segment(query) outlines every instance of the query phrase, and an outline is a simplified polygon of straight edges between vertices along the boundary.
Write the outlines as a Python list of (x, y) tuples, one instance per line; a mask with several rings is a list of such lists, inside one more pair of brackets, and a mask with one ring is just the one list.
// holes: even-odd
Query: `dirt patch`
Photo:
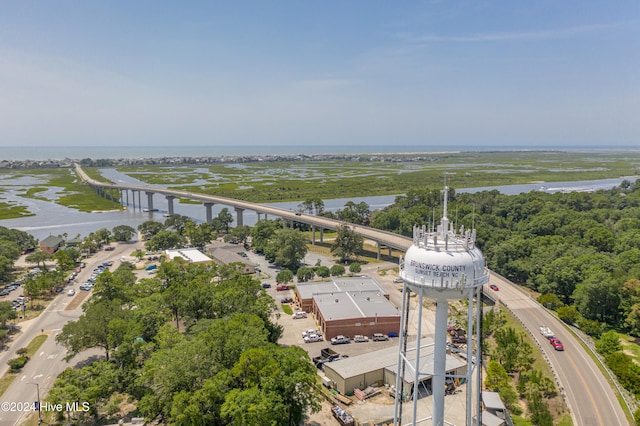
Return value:
[(81, 291), (77, 293), (71, 302), (66, 306), (65, 310), (75, 310), (86, 300), (90, 293), (89, 291), (82, 291), (81, 289)]

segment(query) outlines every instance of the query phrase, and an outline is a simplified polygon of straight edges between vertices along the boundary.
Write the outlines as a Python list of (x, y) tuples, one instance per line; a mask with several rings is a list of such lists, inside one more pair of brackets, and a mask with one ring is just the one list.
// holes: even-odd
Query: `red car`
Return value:
[(489, 287), (494, 291), (499, 291), (499, 289), (497, 285), (493, 284), (492, 283)]
[(282, 291), (289, 290), (289, 286), (285, 284), (280, 284), (282, 285), (278, 285), (276, 288), (277, 291)]
[(564, 349), (563, 345), (560, 340), (554, 337), (553, 337), (549, 339), (549, 341), (556, 351), (563, 351)]

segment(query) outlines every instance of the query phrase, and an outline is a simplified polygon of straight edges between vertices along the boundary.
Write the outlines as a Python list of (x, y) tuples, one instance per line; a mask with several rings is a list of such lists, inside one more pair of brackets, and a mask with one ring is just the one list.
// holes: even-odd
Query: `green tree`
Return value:
[(165, 220), (164, 225), (165, 229), (173, 228), (177, 233), (184, 236), (186, 228), (189, 223), (195, 223), (187, 216), (175, 214)]
[(130, 226), (124, 225), (120, 225), (113, 228), (112, 231), (113, 236), (113, 240), (120, 242), (127, 242), (131, 241), (136, 234), (136, 230)]
[(172, 249), (183, 246), (185, 242), (184, 238), (177, 233), (172, 231), (166, 230), (162, 230), (149, 239), (145, 244), (146, 248), (150, 251), (164, 251), (162, 250)]
[(339, 257), (340, 261), (343, 262), (361, 253), (363, 245), (363, 237), (358, 234), (347, 225), (343, 225), (337, 228), (337, 234), (331, 249), (331, 253), (335, 256)]
[(275, 235), (275, 231), (277, 227), (276, 222), (271, 220), (259, 220), (251, 230), (252, 243), (251, 244), (252, 248), (259, 252), (263, 252), (267, 247), (270, 239)]
[(330, 276), (331, 274), (329, 267), (325, 266), (319, 266), (315, 271), (317, 276), (322, 278), (326, 278)]
[(355, 262), (354, 262), (349, 265), (349, 272), (352, 274), (357, 274), (361, 272), (361, 266), (359, 263)]
[(95, 235), (97, 239), (97, 241), (101, 244), (107, 244), (111, 242), (112, 240), (112, 236), (111, 231), (105, 228), (102, 228), (95, 231)]
[(25, 257), (25, 262), (36, 265), (43, 271), (47, 270), (46, 262), (52, 259), (52, 255), (46, 252), (41, 251), (37, 251), (30, 254)]
[(94, 347), (99, 347), (105, 350), (106, 359), (109, 360), (112, 350), (116, 347), (119, 342), (114, 339), (110, 329), (110, 325), (113, 320), (125, 317), (118, 300), (113, 302), (107, 302), (93, 303), (87, 307), (85, 311), (78, 320), (69, 322), (63, 326), (62, 332), (56, 336), (56, 341), (67, 348), (68, 353), (65, 359), (69, 360), (82, 351)]
[(61, 271), (67, 271), (71, 269), (75, 266), (75, 262), (79, 259), (80, 254), (77, 250), (70, 248), (62, 249), (57, 251), (52, 255), (52, 259), (57, 260), (58, 269)]
[(297, 269), (297, 274), (296, 274), (298, 282), (306, 282), (312, 280), (315, 275), (313, 268), (307, 267), (301, 267)]
[(7, 301), (0, 301), (0, 324), (3, 331), (6, 328), (7, 322), (17, 318), (16, 310), (12, 307), (11, 302)]
[(285, 269), (286, 270), (279, 271), (276, 275), (276, 283), (279, 284), (285, 284), (293, 280), (293, 274), (291, 270)]
[(232, 214), (229, 212), (228, 208), (224, 207), (219, 213), (216, 217), (221, 227), (221, 231), (223, 228), (227, 234), (229, 231), (230, 224), (234, 222)]
[(580, 315), (575, 306), (564, 306), (557, 309), (557, 313), (559, 318), (564, 322), (571, 325), (576, 324), (580, 318)]
[(616, 322), (618, 317), (620, 301), (621, 285), (607, 273), (602, 271), (595, 271), (588, 276), (582, 283), (577, 286), (573, 296), (575, 301), (575, 305), (582, 316), (588, 319), (592, 319), (612, 324)]
[(330, 269), (331, 276), (343, 276), (345, 273), (345, 268), (343, 265), (335, 264)]
[(159, 232), (165, 229), (165, 227), (162, 223), (151, 220), (141, 223), (137, 228), (143, 236), (143, 239), (147, 239), (147, 240), (151, 238)]
[(199, 248), (203, 248), (213, 240), (214, 236), (214, 231), (211, 225), (205, 222), (198, 224), (190, 220), (185, 226), (184, 235), (188, 238), (190, 243), (194, 246)]
[(280, 266), (292, 270), (297, 270), (308, 249), (306, 243), (304, 236), (299, 230), (288, 229), (284, 229), (278, 231), (271, 239), (265, 252), (266, 257), (272, 257), (275, 263)]
[(611, 330), (603, 333), (598, 341), (596, 341), (596, 348), (600, 354), (607, 355), (619, 351), (623, 348), (620, 343), (620, 336), (615, 331)]

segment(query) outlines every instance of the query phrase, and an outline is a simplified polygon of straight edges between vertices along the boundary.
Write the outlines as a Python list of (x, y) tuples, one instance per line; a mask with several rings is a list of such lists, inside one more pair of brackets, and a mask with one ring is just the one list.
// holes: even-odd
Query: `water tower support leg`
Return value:
[(446, 360), (447, 327), (448, 325), (448, 301), (445, 299), (439, 299), (436, 303), (436, 316), (435, 333), (434, 356), (434, 371), (432, 380), (433, 400), (433, 420), (432, 425), (436, 426), (440, 426), (444, 424), (444, 408), (445, 386)]

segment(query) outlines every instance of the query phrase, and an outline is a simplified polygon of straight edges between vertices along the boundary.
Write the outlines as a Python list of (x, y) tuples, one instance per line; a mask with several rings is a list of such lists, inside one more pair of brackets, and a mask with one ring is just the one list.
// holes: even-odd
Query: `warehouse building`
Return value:
[[(330, 382), (332, 387), (344, 395), (352, 395), (355, 388), (364, 389), (370, 386), (387, 386), (394, 388), (396, 384), (396, 378), (399, 367), (398, 362), (398, 346), (393, 346), (361, 355), (338, 360), (324, 364), (324, 374)], [(427, 372), (433, 371), (433, 344), (421, 347), (420, 362), (422, 372), (419, 379), (419, 397), (431, 395), (431, 383), (432, 375)], [(452, 355), (446, 355), (446, 370), (448, 374), (457, 375), (464, 375), (467, 367), (464, 360), (459, 359)], [(412, 366), (406, 365), (404, 376), (404, 396), (412, 395), (415, 378)], [(415, 365), (415, 347), (407, 351), (409, 363)], [(448, 382), (454, 386), (459, 383), (457, 379), (453, 378)]]

